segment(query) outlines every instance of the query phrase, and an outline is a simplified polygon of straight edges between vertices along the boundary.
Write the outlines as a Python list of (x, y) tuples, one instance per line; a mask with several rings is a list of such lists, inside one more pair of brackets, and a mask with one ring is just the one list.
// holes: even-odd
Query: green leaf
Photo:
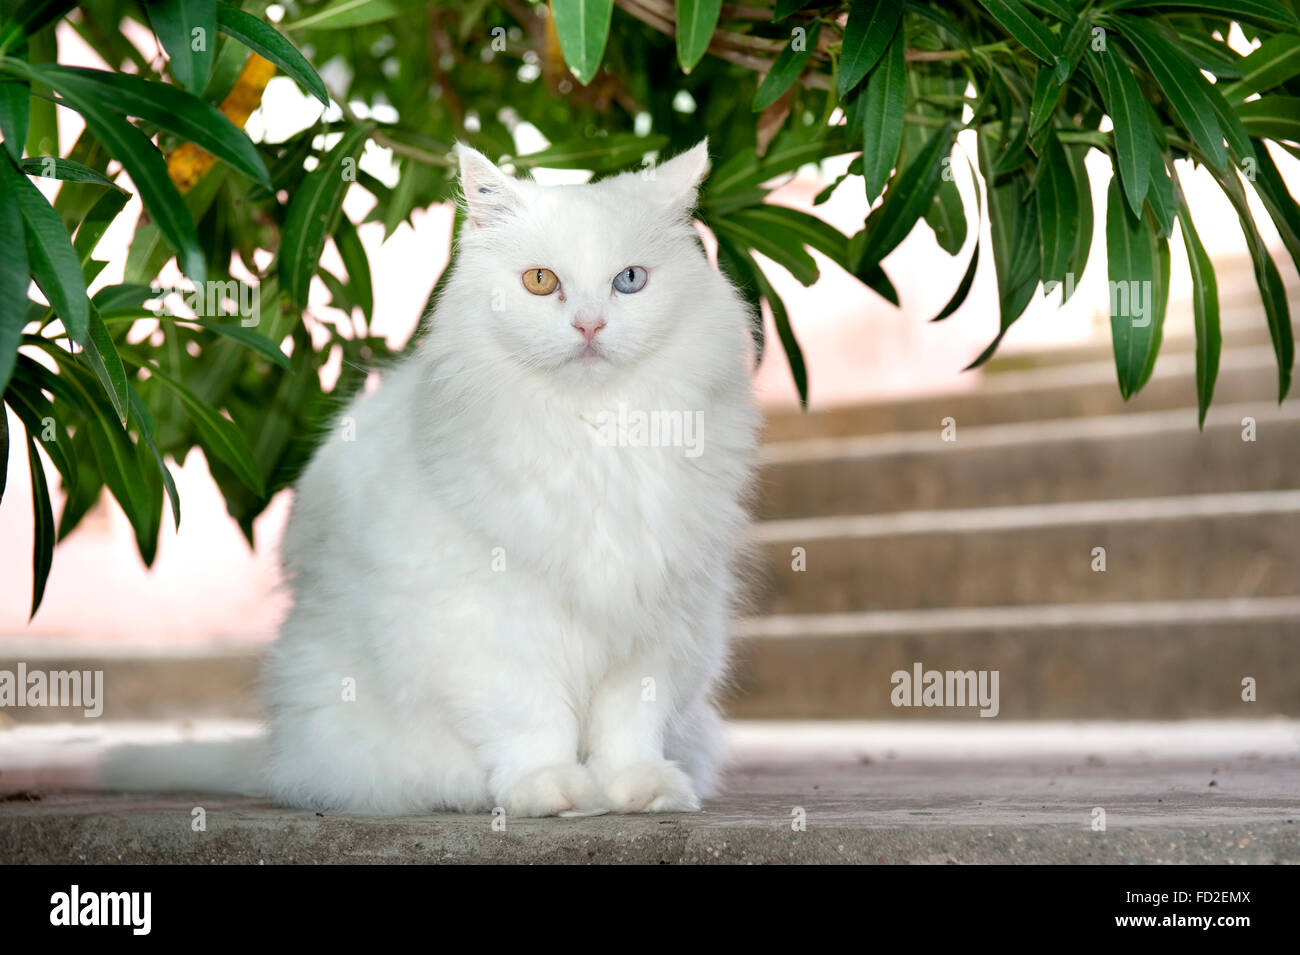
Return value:
[(343, 198), (352, 180), (346, 177), (349, 167), (354, 169), (356, 160), (370, 134), (371, 126), (363, 125), (349, 129), (315, 170), (307, 175), (293, 197), (286, 218), (280, 252), (280, 269), (281, 283), (293, 303), (301, 308), (306, 306), (311, 278), (315, 274), (326, 237), (334, 230), (341, 212)]
[(931, 205), (924, 214), (925, 220), (934, 232), (936, 241), (942, 249), (950, 255), (956, 255), (964, 246), (967, 233), (967, 225), (963, 201), (954, 179), (941, 177), (936, 187)]
[(1111, 293), (1111, 317), (1112, 340), (1121, 394), (1127, 400), (1139, 389), (1143, 375), (1158, 343), (1160, 324), (1156, 311), (1159, 260), (1156, 231), (1149, 219), (1131, 216), (1123, 203), (1119, 181), (1113, 177), (1108, 195), (1106, 231), (1108, 270)]
[(799, 27), (799, 36), (792, 35), (789, 42), (785, 44), (756, 92), (751, 109), (756, 112), (762, 111), (777, 101), (794, 83), (802, 73), (810, 57), (815, 50), (821, 27), (821, 20), (814, 20), (808, 28)]
[(907, 79), (905, 59), (905, 30), (899, 27), (885, 53), (869, 76), (865, 90), (860, 95), (862, 102), (863, 142), (862, 164), (868, 203), (872, 202), (883, 190), (897, 161), (903, 137)]
[(795, 169), (802, 165), (847, 152), (850, 147), (843, 135), (843, 127), (822, 127), (812, 138), (783, 134), (776, 139), (762, 157), (757, 157), (751, 150), (739, 150), (711, 174), (705, 185), (702, 204), (709, 204), (732, 194), (742, 194), (777, 176)]
[(1040, 272), (1040, 255), (1036, 215), (1027, 201), (1029, 184), (1026, 176), (1017, 173), (1001, 185), (993, 185), (996, 180), (990, 172), (994, 164), (991, 152), (995, 145), (992, 135), (982, 134), (978, 141), (980, 170), (986, 182), (991, 243), (998, 288), (999, 308), (999, 329), (997, 335), (978, 357), (967, 366), (968, 370), (982, 365), (992, 357), (1007, 332), (1032, 300)]
[(89, 315), (89, 336), (84, 354), (87, 361), (102, 385), (123, 427), (127, 424), (128, 395), (126, 373), (114, 342), (97, 310), (92, 305)]
[(1216, 278), (1212, 262), (1197, 234), (1184, 198), (1179, 190), (1178, 221), (1188, 256), (1193, 288), (1193, 302), (1196, 339), (1196, 373), (1198, 404), (1198, 424), (1203, 429), (1206, 414), (1212, 399), (1218, 371), (1221, 348), (1220, 313)]
[(1117, 0), (1111, 6), (1116, 9), (1147, 8), (1174, 8), (1202, 10), (1235, 20), (1257, 21), (1267, 24), (1278, 24), (1294, 27), (1300, 23), (1294, 14), (1272, 0)]
[(752, 210), (738, 210), (726, 218), (712, 222), (715, 231), (726, 236), (735, 244), (752, 249), (768, 257), (791, 273), (793, 277), (805, 286), (812, 286), (819, 278), (819, 270), (811, 255), (807, 253), (798, 237), (790, 234), (771, 230), (762, 220), (752, 216)]
[(1150, 185), (1147, 197), (1147, 204), (1160, 228), (1158, 233), (1167, 239), (1172, 233), (1176, 212), (1176, 208), (1172, 183), (1164, 155), (1154, 148), (1151, 152), (1151, 166)]
[[(36, 443), (28, 433), (27, 440), (34, 520), (33, 543), (33, 585), (31, 609), (31, 617), (34, 617), (42, 601), (52, 561), (55, 533), (53, 512), (43, 466), (36, 449)], [(0, 407), (0, 416), (4, 408)]]
[(932, 323), (942, 321), (954, 314), (964, 303), (968, 296), (977, 272), (980, 252), (980, 246), (977, 241), (974, 246), (970, 260), (961, 280), (953, 295), (941, 311), (929, 321)]
[(668, 146), (669, 138), (663, 135), (639, 136), (632, 133), (618, 133), (595, 138), (581, 138), (549, 146), (542, 150), (524, 155), (508, 157), (508, 161), (519, 171), (538, 168), (567, 169), (589, 169), (597, 172), (618, 169), (641, 161), (645, 155)]
[(1074, 246), (1067, 271), (1067, 276), (1073, 276), (1075, 281), (1066, 283), (1063, 287), (1061, 306), (1067, 302), (1081, 281), (1089, 258), (1093, 240), (1094, 222), (1091, 185), (1085, 163), (1088, 147), (1066, 147), (1066, 156), (1075, 181), (1075, 192), (1078, 202), (1078, 224)]
[(244, 345), (286, 370), (292, 370), (290, 360), (276, 343), (266, 336), (236, 322), (219, 322), (213, 319), (201, 318), (193, 319), (185, 318), (177, 320), (192, 323)]
[(1063, 88), (1055, 71), (1051, 68), (1040, 66), (1037, 71), (1030, 111), (1030, 132), (1035, 133), (1050, 120), (1058, 105)]
[(1260, 46), (1240, 62), (1244, 73), (1241, 79), (1225, 87), (1222, 92), (1226, 100), (1239, 102), (1254, 94), (1272, 89), (1300, 75), (1300, 37), (1293, 34), (1280, 34), (1264, 40)]
[[(1140, 218), (1148, 189), (1151, 164), (1150, 151), (1155, 147), (1149, 119), (1149, 110), (1128, 64), (1124, 61), (1115, 44), (1108, 44), (1105, 50), (1085, 61), (1094, 71), (1094, 75), (1113, 123), (1118, 169), (1125, 196), (1135, 217)], [(1092, 67), (1095, 62), (1101, 66)]]
[(91, 260), (91, 256), (108, 227), (125, 206), (130, 194), (116, 189), (114, 191), (103, 193), (87, 212), (78, 227), (73, 244), (76, 253), (84, 269)]
[[(784, 304), (773, 288), (758, 264), (743, 246), (737, 246), (719, 233), (719, 248), (725, 247), (728, 259), (734, 269), (743, 274), (743, 279), (737, 283), (750, 290), (751, 301), (766, 300), (789, 364), (802, 407), (806, 408), (808, 391), (807, 370), (801, 348), (791, 326)], [(761, 324), (761, 310), (755, 318)]]
[[(40, 442), (42, 448), (61, 474), (65, 489), (74, 489), (77, 479), (76, 466), (66, 450), (70, 445), (65, 429), (60, 425), (53, 404), (45, 398), (40, 389), (27, 382), (15, 380), (14, 386), (5, 393), (4, 398), (21, 422), (29, 435)], [(44, 433), (48, 426), (53, 435), (47, 440)], [(5, 456), (0, 452), (0, 464)]]
[[(0, 189), (0, 395), (4, 394), (14, 367), (17, 350), (27, 318), (27, 294), (29, 283), (29, 271), (24, 224), (17, 191), (8, 187)], [(6, 461), (0, 458), (0, 470), (5, 467)], [(8, 162), (0, 155), (0, 162), (8, 166)], [(0, 419), (4, 411), (0, 407)]]
[(6, 20), (6, 26), (0, 38), (0, 51), (8, 49), (16, 39), (34, 34), (70, 11), (77, 3), (60, 0), (28, 0), (19, 6)]
[(1277, 95), (1270, 95), (1237, 106), (1236, 112), (1249, 136), (1278, 140), (1300, 141), (1300, 97)]
[(1274, 223), (1284, 244), (1296, 266), (1300, 269), (1300, 209), (1285, 182), (1280, 171), (1273, 161), (1263, 140), (1255, 142), (1255, 157), (1248, 162), (1254, 163), (1254, 167), (1247, 165), (1247, 170), (1254, 173), (1248, 176)]
[(765, 329), (762, 315), (761, 298), (751, 274), (751, 258), (747, 264), (748, 255), (743, 248), (736, 247), (724, 239), (718, 238), (717, 259), (719, 271), (728, 278), (745, 299), (750, 312), (750, 329), (755, 351), (754, 365), (756, 369), (761, 363), (765, 353)]
[(879, 210), (879, 222), (868, 230), (857, 262), (879, 262), (892, 251), (909, 234), (916, 223), (931, 205), (936, 187), (946, 167), (942, 160), (948, 157), (954, 142), (954, 130), (951, 124), (946, 124), (932, 135), (921, 150), (889, 189)]
[(318, 30), (344, 29), (376, 23), (395, 18), (404, 12), (402, 5), (392, 0), (335, 0), (322, 6), (309, 15), (286, 26), (291, 31), (307, 28)]
[(996, 21), (1029, 51), (1048, 64), (1054, 66), (1060, 54), (1059, 42), (1054, 34), (1018, 0), (980, 0), (980, 5), (984, 7)]
[(613, 0), (552, 0), (551, 10), (564, 59), (581, 84), (586, 85), (594, 78), (601, 62), (610, 27), (613, 5)]
[(106, 186), (130, 196), (127, 192), (102, 173), (75, 161), (58, 157), (43, 156), (24, 159), (20, 164), (25, 175)]
[(214, 457), (233, 469), (243, 483), (258, 496), (264, 495), (264, 484), (244, 435), (233, 422), (208, 405), (181, 382), (157, 366), (128, 353), (127, 360), (139, 367), (147, 368), (153, 378), (165, 385), (178, 397), (197, 429), (204, 448)]
[(341, 216), (338, 227), (334, 233), (335, 243), (347, 273), (351, 294), (367, 320), (371, 319), (373, 311), (373, 291), (371, 273), (367, 256), (355, 227), (345, 216)]
[(901, 21), (903, 6), (902, 0), (852, 0), (844, 33), (838, 69), (838, 90), (841, 98), (846, 97), (869, 72), (884, 53)]
[[(58, 215), (35, 186), (14, 168), (8, 157), (0, 157), (0, 185), (16, 197), (25, 228), (26, 256), (33, 277), (74, 341), (85, 345), (88, 332), (88, 301), (82, 270), (70, 238)], [(21, 301), (26, 304), (25, 288)]]
[(0, 132), (4, 137), (4, 146), (14, 160), (20, 159), (23, 153), (28, 131), (30, 100), (31, 93), (27, 84), (0, 77)]
[(196, 95), (203, 93), (211, 74), (216, 43), (216, 29), (217, 17), (215, 0), (156, 0), (147, 6), (151, 23), (158, 38), (167, 53), (172, 77), (185, 89)]
[(1252, 260), (1257, 285), (1260, 291), (1278, 367), (1279, 402), (1284, 399), (1289, 390), (1294, 363), (1294, 339), (1285, 284), (1253, 220), (1243, 186), (1234, 172), (1215, 176), (1225, 194), (1234, 205)]
[(1118, 18), (1124, 38), (1137, 50), (1178, 118), (1196, 143), (1201, 147), (1211, 165), (1221, 169), (1227, 160), (1221, 129), (1210, 97), (1216, 93), (1189, 57), (1166, 39), (1153, 27), (1137, 17), (1126, 16)]
[[(269, 173), (258, 151), (246, 134), (210, 104), (185, 91), (164, 83), (152, 82), (135, 75), (64, 66), (20, 64), (17, 71), (31, 79), (36, 79), (54, 89), (90, 122), (88, 108), (97, 113), (107, 110), (138, 117), (204, 149), (261, 185), (270, 187)], [(11, 66), (21, 61), (8, 61)], [(114, 152), (119, 161), (124, 158)]]
[(1053, 134), (1047, 138), (1039, 167), (1036, 192), (1041, 263), (1040, 276), (1044, 284), (1066, 281), (1078, 231), (1078, 198), (1074, 174), (1069, 164), (1066, 153), (1057, 136)]
[(329, 93), (319, 75), (303, 55), (281, 34), (265, 22), (229, 3), (217, 2), (217, 29), (273, 63), (325, 106), (329, 107)]
[(676, 40), (678, 61), (684, 73), (690, 73), (706, 52), (721, 11), (721, 0), (676, 0)]

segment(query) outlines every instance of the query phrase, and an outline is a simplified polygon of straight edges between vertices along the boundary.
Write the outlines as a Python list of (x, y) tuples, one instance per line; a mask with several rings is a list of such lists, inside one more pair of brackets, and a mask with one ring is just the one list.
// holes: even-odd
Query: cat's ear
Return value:
[(513, 215), (519, 208), (521, 199), (516, 183), (512, 178), (501, 171), (488, 157), (469, 146), (457, 143), (456, 150), (459, 167), (459, 180), (465, 200), (467, 217), (472, 224), (480, 226), (500, 221)]
[(699, 187), (709, 170), (708, 140), (706, 138), (689, 150), (654, 168), (654, 180), (656, 189), (673, 207), (689, 210), (695, 206)]

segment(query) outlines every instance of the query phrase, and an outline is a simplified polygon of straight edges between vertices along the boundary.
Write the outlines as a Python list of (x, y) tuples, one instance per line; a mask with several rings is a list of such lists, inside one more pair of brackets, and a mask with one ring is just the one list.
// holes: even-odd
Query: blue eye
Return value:
[(616, 291), (626, 294), (638, 292), (645, 286), (648, 276), (646, 269), (638, 266), (629, 266), (616, 275), (613, 280), (613, 286)]

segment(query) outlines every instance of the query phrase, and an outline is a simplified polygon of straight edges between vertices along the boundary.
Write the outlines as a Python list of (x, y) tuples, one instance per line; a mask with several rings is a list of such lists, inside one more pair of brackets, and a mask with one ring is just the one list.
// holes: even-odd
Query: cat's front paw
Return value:
[(700, 810), (700, 802), (687, 775), (670, 761), (636, 763), (602, 776), (607, 803), (612, 811), (623, 813), (654, 812), (692, 812)]
[(608, 803), (590, 770), (580, 764), (558, 764), (536, 770), (520, 778), (503, 793), (500, 802), (508, 817), (540, 817), (558, 815), (577, 815), (594, 814), (608, 810)]

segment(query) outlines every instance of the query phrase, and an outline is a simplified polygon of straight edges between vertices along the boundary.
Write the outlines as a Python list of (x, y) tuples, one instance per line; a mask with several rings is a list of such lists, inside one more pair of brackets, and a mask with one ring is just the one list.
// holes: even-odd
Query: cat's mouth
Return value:
[(584, 364), (609, 361), (604, 351), (600, 346), (593, 342), (589, 342), (573, 354), (571, 361)]

